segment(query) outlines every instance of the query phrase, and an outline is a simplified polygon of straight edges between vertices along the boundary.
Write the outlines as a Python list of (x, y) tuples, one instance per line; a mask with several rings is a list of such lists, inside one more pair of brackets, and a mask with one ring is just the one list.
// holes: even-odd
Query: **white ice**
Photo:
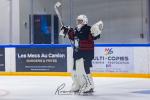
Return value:
[(0, 100), (150, 100), (150, 79), (127, 78), (94, 78), (95, 86), (95, 91), (93, 94), (93, 95), (86, 96), (78, 95), (72, 95), (68, 93), (68, 95), (60, 94), (62, 95), (55, 94), (57, 87), (64, 83), (67, 85), (63, 88), (64, 91), (68, 91), (70, 89), (72, 81), (70, 77), (65, 77), (39, 76), (0, 76)]

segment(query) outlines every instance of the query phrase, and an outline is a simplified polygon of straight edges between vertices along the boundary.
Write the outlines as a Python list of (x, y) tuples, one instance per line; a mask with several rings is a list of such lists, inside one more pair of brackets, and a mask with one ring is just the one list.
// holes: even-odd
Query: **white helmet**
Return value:
[(88, 19), (86, 15), (79, 15), (77, 18), (77, 20), (82, 20), (83, 21), (82, 24), (85, 25), (83, 24), (88, 24)]

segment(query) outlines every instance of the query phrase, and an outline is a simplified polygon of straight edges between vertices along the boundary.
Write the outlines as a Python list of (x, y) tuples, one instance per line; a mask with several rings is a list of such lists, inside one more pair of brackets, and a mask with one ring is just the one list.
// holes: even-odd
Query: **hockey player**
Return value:
[[(101, 33), (103, 26), (103, 25), (102, 21), (101, 21), (97, 23), (91, 27), (92, 26), (87, 25), (88, 23), (88, 18), (85, 16), (87, 15), (79, 15), (76, 20), (76, 23), (77, 25), (75, 29), (64, 26), (61, 29), (60, 35), (65, 34), (66, 37), (66, 33), (71, 41), (73, 41), (74, 46), (73, 51), (74, 64), (72, 74), (72, 78), (73, 82), (72, 86), (71, 91), (76, 92), (81, 91), (79, 92), (86, 93), (93, 92), (94, 90), (94, 83), (91, 75), (90, 68), (91, 66), (92, 68), (92, 60), (94, 57), (94, 40), (100, 38)], [(101, 28), (100, 26), (101, 24)]]

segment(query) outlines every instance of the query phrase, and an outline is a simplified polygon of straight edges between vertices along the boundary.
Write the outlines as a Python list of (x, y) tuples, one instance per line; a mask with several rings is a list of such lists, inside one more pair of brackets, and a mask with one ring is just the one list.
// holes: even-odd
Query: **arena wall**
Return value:
[[(73, 67), (72, 48), (70, 45), (1, 45), (0, 48), (0, 71), (0, 75), (32, 75), (53, 76), (69, 76), (71, 75), (72, 67)], [(99, 44), (95, 45), (95, 57), (92, 63), (93, 63), (93, 67), (91, 69), (93, 76), (98, 77), (129, 77), (146, 78), (150, 78), (150, 45), (148, 44)]]

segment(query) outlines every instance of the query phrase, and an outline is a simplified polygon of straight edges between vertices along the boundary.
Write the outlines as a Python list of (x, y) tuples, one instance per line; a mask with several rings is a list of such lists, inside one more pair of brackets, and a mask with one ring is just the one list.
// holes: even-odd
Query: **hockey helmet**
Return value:
[(79, 15), (77, 18), (77, 24), (87, 24), (88, 23), (88, 19), (86, 15)]

